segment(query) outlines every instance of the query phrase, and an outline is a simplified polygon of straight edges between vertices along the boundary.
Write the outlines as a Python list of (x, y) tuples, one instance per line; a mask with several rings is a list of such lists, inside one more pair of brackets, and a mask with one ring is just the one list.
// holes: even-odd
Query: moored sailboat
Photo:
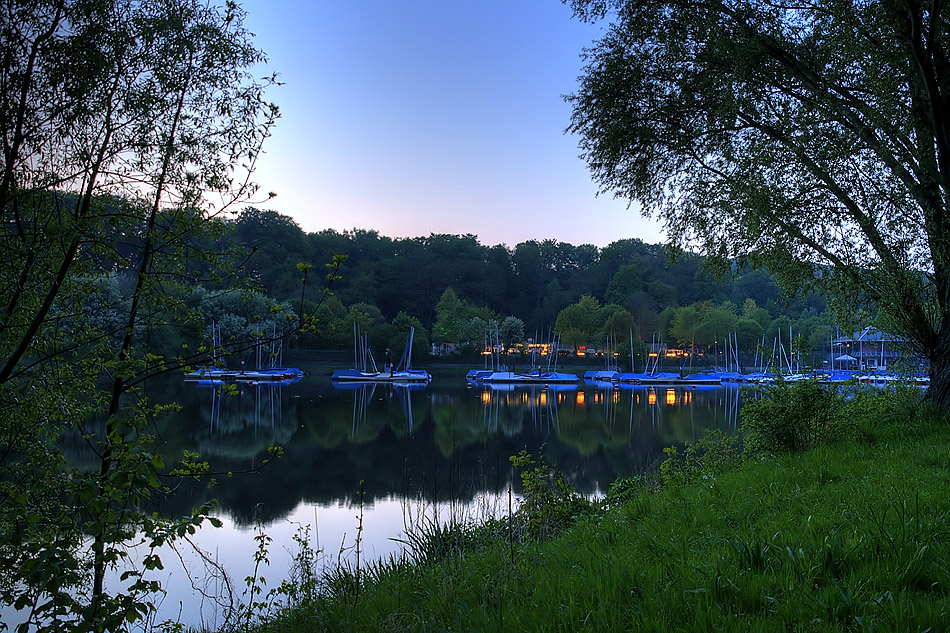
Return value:
[(388, 366), (382, 371), (379, 370), (372, 355), (365, 335), (361, 336), (355, 323), (354, 325), (354, 347), (356, 364), (354, 368), (334, 371), (331, 377), (331, 381), (338, 382), (382, 382), (426, 384), (431, 380), (431, 376), (427, 370), (411, 369), (411, 350), (414, 338), (414, 328), (411, 328), (407, 344), (399, 363), (396, 367)]

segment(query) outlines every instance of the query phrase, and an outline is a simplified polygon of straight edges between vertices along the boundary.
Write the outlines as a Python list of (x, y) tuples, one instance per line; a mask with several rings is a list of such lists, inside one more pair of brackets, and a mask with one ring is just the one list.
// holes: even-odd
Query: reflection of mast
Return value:
[(344, 389), (354, 391), (351, 435), (355, 437), (361, 423), (367, 420), (369, 409), (373, 401), (376, 388), (381, 385), (388, 385), (388, 396), (387, 400), (391, 406), (393, 397), (398, 398), (404, 414), (408, 422), (408, 430), (411, 435), (414, 425), (411, 396), (411, 390), (421, 389), (424, 385), (409, 383), (394, 383), (364, 382), (366, 383), (340, 385), (334, 384), (334, 388)]
[(480, 401), (483, 406), (483, 424), (492, 432), (499, 430), (501, 408), (512, 409), (512, 413), (517, 412), (520, 417), (519, 422), (523, 423), (526, 416), (530, 418), (531, 424), (536, 428), (546, 427), (559, 433), (559, 417), (558, 406), (561, 401), (561, 392), (576, 389), (572, 384), (568, 389), (560, 389), (550, 386), (543, 387), (533, 386), (518, 386), (511, 384), (493, 384), (484, 386), (480, 394)]
[(401, 403), (408, 422), (409, 433), (411, 434), (413, 430), (413, 418), (411, 402), (410, 390), (407, 385), (394, 384), (393, 389), (399, 394)]
[(360, 385), (354, 396), (353, 413), (351, 435), (355, 437), (360, 422), (366, 419), (369, 404), (372, 400), (377, 383), (371, 381), (371, 383)]
[(211, 385), (212, 398), (210, 420), (210, 431), (213, 433), (217, 419), (220, 415), (221, 399), (222, 397), (220, 385)]
[(557, 392), (550, 392), (546, 389), (533, 389), (525, 392), (522, 398), (522, 400), (529, 410), (533, 422), (536, 428), (539, 428), (543, 422), (547, 421), (547, 426), (554, 429), (555, 433), (559, 433), (559, 421), (557, 404), (558, 400)]
[[(634, 403), (633, 392), (630, 392), (630, 400), (629, 411), (630, 409), (628, 424), (628, 433), (632, 434), (633, 418), (634, 407)], [(640, 426), (638, 420), (638, 431)]]
[(620, 396), (619, 385), (608, 383), (608, 390), (604, 392), (605, 416), (605, 421), (608, 426), (613, 427), (616, 421), (620, 400)]
[(657, 426), (662, 420), (662, 409), (655, 386), (648, 389), (647, 399), (647, 403), (651, 413), (651, 418), (653, 426)]
[(737, 386), (733, 388), (729, 388), (726, 392), (728, 399), (728, 412), (727, 425), (734, 428), (738, 426), (738, 422), (740, 407), (739, 399), (740, 394), (740, 390)]
[[(256, 434), (261, 428), (262, 422), (269, 418), (271, 431), (280, 427), (283, 419), (281, 394), (282, 384), (278, 382), (258, 382), (254, 381), (231, 383), (226, 391), (224, 385), (220, 381), (199, 383), (198, 388), (211, 387), (211, 401), (209, 421), (209, 432), (214, 433), (230, 433), (240, 429), (252, 430)], [(266, 399), (261, 392), (266, 389)]]
[[(282, 419), (280, 392), (281, 385), (277, 383), (255, 382), (241, 383), (242, 392), (249, 387), (254, 387), (253, 397), (254, 401), (253, 419), (255, 431), (260, 429), (262, 419), (269, 413), (271, 430), (276, 428), (278, 420)], [(262, 398), (262, 389), (266, 389), (267, 399)]]

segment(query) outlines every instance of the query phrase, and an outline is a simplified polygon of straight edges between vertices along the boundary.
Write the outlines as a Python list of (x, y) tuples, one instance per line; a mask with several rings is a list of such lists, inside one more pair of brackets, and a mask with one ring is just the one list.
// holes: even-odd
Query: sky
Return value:
[(576, 138), (565, 133), (572, 109), (563, 96), (575, 91), (582, 68), (581, 51), (598, 37), (602, 27), (580, 23), (560, 0), (243, 0), (247, 27), (268, 56), (267, 72), (278, 72), (283, 85), (267, 94), (281, 108), (281, 118), (267, 143), (255, 177), (263, 192), (274, 191), (278, 196), (260, 206), (292, 217), (304, 231), (370, 229), (392, 238), (427, 236), (431, 233), (475, 234), (483, 245), (514, 245), (532, 239), (604, 246), (619, 239), (638, 238), (653, 244), (663, 240), (658, 222), (640, 216), (638, 208), (598, 191), (581, 157)]

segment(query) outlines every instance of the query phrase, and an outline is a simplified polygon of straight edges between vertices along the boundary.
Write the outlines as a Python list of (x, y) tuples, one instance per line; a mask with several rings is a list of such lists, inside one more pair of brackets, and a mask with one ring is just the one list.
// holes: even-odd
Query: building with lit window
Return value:
[(869, 326), (848, 336), (839, 337), (833, 340), (831, 360), (835, 368), (863, 370), (886, 370), (898, 364), (917, 366), (921, 364), (920, 359), (915, 357), (906, 339), (883, 332), (875, 327)]

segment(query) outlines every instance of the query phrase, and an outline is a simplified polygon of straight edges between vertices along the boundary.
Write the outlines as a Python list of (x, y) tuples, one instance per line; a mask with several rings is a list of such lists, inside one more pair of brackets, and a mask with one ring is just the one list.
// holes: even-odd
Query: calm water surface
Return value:
[[(241, 386), (238, 395), (223, 395), (214, 388), (175, 382), (153, 397), (179, 401), (183, 409), (157, 426), (167, 463), (179, 457), (183, 449), (197, 450), (218, 474), (214, 490), (197, 483), (183, 488), (160, 509), (174, 516), (213, 496), (225, 527), (200, 529), (194, 543), (229, 573), (237, 600), (244, 588), (244, 578), (253, 570), (254, 538), (262, 530), (271, 538), (270, 567), (264, 571), (269, 587), (277, 587), (292, 563), (293, 535), (303, 527), (309, 528), (309, 544), (321, 552), (323, 564), (356, 563), (355, 541), (359, 530), (362, 562), (399, 553), (407, 527), (418, 521), (507, 514), (510, 485), (517, 497), (520, 482), (507, 459), (521, 450), (543, 454), (547, 462), (563, 471), (583, 494), (598, 495), (615, 479), (654, 469), (663, 458), (663, 448), (698, 438), (707, 427), (734, 431), (740, 402), (737, 388), (621, 387), (590, 383), (566, 389), (516, 388), (497, 389), (468, 386), (462, 374), (438, 376), (427, 387), (416, 390), (382, 384), (336, 389), (326, 376), (309, 376), (291, 386)], [(201, 593), (222, 593), (224, 582), (218, 577), (208, 580), (203, 559), (185, 546), (178, 550), (188, 569), (173, 569), (166, 554), (168, 594), (161, 606), (160, 618), (177, 618), (189, 625), (221, 623), (220, 608)], [(283, 456), (267, 465), (269, 446), (283, 446)]]

